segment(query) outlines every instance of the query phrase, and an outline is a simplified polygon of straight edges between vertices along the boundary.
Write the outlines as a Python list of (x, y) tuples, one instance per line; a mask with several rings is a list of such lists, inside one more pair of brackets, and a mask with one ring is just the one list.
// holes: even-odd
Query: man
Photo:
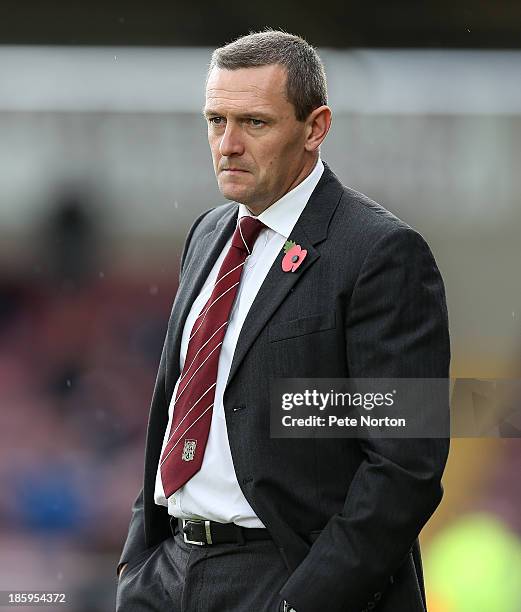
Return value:
[[(449, 341), (443, 283), (429, 248), (419, 234), (369, 198), (343, 186), (318, 154), (331, 124), (323, 66), (315, 50), (299, 37), (272, 30), (245, 36), (214, 52), (208, 75), (205, 110), (209, 141), (220, 192), (232, 202), (207, 211), (194, 222), (184, 247), (179, 288), (171, 314), (152, 401), (147, 435), (144, 486), (134, 505), (129, 531), (119, 564), (118, 609), (128, 612), (147, 610), (223, 612), (294, 610), (418, 612), (426, 609), (417, 535), (442, 499), (441, 478), (448, 452), (447, 439), (271, 439), (269, 421), (270, 382), (279, 377), (375, 378), (448, 377)], [(285, 251), (294, 243), (289, 263)]]

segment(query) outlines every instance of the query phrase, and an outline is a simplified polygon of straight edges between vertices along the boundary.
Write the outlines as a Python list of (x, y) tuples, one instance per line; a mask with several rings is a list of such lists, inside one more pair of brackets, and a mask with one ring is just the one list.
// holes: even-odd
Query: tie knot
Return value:
[(255, 217), (249, 216), (243, 216), (238, 221), (237, 227), (232, 238), (232, 246), (233, 246), (248, 254), (250, 254), (257, 238), (261, 230), (266, 226)]

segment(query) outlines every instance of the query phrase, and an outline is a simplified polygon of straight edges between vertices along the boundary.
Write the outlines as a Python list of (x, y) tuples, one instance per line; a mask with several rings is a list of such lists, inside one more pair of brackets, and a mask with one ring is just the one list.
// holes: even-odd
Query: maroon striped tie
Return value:
[(210, 429), (220, 351), (226, 331), (231, 308), (237, 291), (246, 258), (251, 252), (256, 239), (264, 224), (254, 217), (244, 216), (239, 219), (237, 227), (232, 238), (232, 242), (220, 269), (210, 297), (202, 309), (193, 326), (189, 340), (187, 352), (176, 395), (172, 423), (168, 440), (161, 458), (161, 476), (166, 498), (176, 491), (198, 472), (201, 467)]

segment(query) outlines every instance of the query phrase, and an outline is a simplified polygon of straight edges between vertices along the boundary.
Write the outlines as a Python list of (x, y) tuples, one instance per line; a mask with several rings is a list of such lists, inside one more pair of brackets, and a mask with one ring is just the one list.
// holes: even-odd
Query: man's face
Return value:
[(219, 188), (225, 198), (247, 205), (257, 215), (295, 186), (309, 157), (304, 148), (306, 123), (297, 121), (293, 105), (286, 99), (286, 68), (280, 65), (267, 66), (230, 70), (215, 68), (210, 73), (206, 90), (206, 102), (204, 111), (208, 124), (208, 138)]

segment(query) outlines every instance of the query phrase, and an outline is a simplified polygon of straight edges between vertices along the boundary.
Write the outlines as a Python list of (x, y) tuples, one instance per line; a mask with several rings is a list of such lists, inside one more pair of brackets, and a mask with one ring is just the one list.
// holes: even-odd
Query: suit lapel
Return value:
[(284, 272), (281, 267), (282, 253), (276, 258), (265, 279), (248, 313), (243, 325), (237, 342), (227, 383), (228, 387), (250, 347), (291, 289), (297, 284), (299, 280), (312, 266), (320, 256), (315, 246), (326, 238), (330, 221), (339, 201), (343, 191), (342, 185), (328, 166), (324, 163), (325, 168), (321, 178), (312, 194), (291, 234), (290, 239), (308, 251), (305, 259), (295, 272)]
[(216, 225), (215, 229), (204, 236), (194, 246), (197, 251), (191, 258), (180, 283), (170, 318), (167, 335), (167, 373), (165, 383), (165, 389), (167, 400), (169, 401), (180, 373), (179, 368), (179, 356), (183, 331), (188, 314), (193, 303), (200, 291), (218, 257), (235, 228), (236, 223), (238, 206), (235, 205), (225, 212)]

